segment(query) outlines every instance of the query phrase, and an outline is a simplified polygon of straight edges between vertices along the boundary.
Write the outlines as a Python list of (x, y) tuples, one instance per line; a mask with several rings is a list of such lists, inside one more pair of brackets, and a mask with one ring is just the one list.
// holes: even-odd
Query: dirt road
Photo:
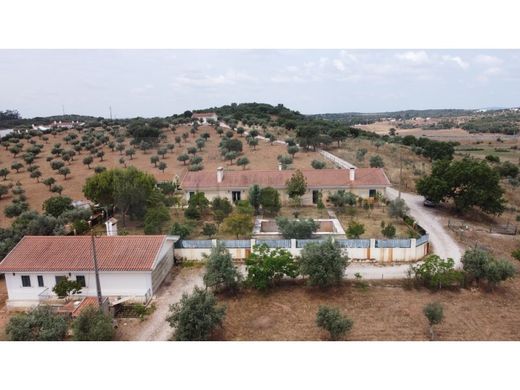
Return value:
[(166, 281), (158, 292), (156, 302), (155, 300), (156, 309), (141, 325), (132, 339), (139, 341), (166, 341), (173, 335), (173, 330), (165, 320), (168, 315), (169, 306), (177, 302), (181, 299), (183, 293), (191, 293), (195, 286), (203, 286), (202, 278), (204, 273), (205, 268), (183, 268), (178, 275), (176, 275), (170, 283)]

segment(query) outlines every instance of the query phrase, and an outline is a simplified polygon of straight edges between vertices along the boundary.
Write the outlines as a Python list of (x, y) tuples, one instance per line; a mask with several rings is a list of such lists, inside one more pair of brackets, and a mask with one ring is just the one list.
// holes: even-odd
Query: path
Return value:
[(165, 282), (159, 291), (155, 301), (156, 309), (142, 324), (143, 326), (137, 331), (133, 340), (144, 341), (166, 341), (172, 336), (173, 331), (168, 322), (165, 320), (168, 315), (170, 305), (178, 302), (184, 293), (191, 293), (195, 286), (203, 286), (202, 278), (205, 268), (182, 268), (180, 273), (173, 277), (172, 283)]

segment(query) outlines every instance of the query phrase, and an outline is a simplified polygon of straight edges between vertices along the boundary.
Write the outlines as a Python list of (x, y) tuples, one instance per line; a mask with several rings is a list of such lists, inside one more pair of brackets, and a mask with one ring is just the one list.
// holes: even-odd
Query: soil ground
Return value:
[(9, 315), (6, 310), (5, 303), (7, 299), (7, 291), (5, 281), (5, 279), (2, 274), (0, 277), (0, 341), (6, 340), (5, 327), (9, 319)]
[(354, 320), (353, 330), (347, 336), (347, 340), (428, 340), (429, 335), (427, 322), (422, 312), (424, 305), (435, 300), (444, 306), (444, 321), (435, 328), (438, 340), (520, 340), (520, 329), (518, 325), (520, 307), (517, 303), (520, 298), (520, 282), (518, 278), (505, 284), (492, 293), (476, 289), (468, 290), (432, 292), (425, 289), (406, 289), (403, 282), (394, 282), (394, 284), (375, 285), (364, 288), (356, 287), (354, 282), (345, 282), (342, 286), (326, 291), (320, 291), (304, 286), (301, 280), (278, 287), (268, 294), (264, 294), (253, 291), (246, 291), (235, 297), (220, 297), (219, 299), (227, 308), (227, 313), (223, 328), (214, 337), (220, 340), (327, 340), (327, 334), (315, 325), (316, 312), (321, 304), (339, 308), (341, 312)]

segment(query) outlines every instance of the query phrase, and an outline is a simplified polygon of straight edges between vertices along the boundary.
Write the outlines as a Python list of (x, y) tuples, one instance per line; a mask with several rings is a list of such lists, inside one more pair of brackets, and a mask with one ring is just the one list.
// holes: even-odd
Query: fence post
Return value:
[(212, 247), (216, 247), (217, 245), (217, 239), (213, 239), (211, 240), (212, 242)]
[(417, 240), (416, 238), (412, 238), (410, 242), (411, 242), (410, 247), (413, 248), (413, 252), (410, 253), (410, 255), (413, 255), (413, 260), (417, 260), (417, 246), (416, 244)]
[(256, 239), (253, 238), (249, 241), (251, 241), (250, 246), (251, 251), (253, 250), (253, 246), (256, 245)]

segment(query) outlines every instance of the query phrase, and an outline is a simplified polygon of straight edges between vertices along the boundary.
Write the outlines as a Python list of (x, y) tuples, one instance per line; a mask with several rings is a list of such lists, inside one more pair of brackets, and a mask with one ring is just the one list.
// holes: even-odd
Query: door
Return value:
[(319, 199), (319, 190), (313, 190), (312, 193), (312, 202), (313, 204), (317, 204)]
[(241, 200), (241, 192), (239, 191), (232, 191), (232, 201), (236, 203)]

